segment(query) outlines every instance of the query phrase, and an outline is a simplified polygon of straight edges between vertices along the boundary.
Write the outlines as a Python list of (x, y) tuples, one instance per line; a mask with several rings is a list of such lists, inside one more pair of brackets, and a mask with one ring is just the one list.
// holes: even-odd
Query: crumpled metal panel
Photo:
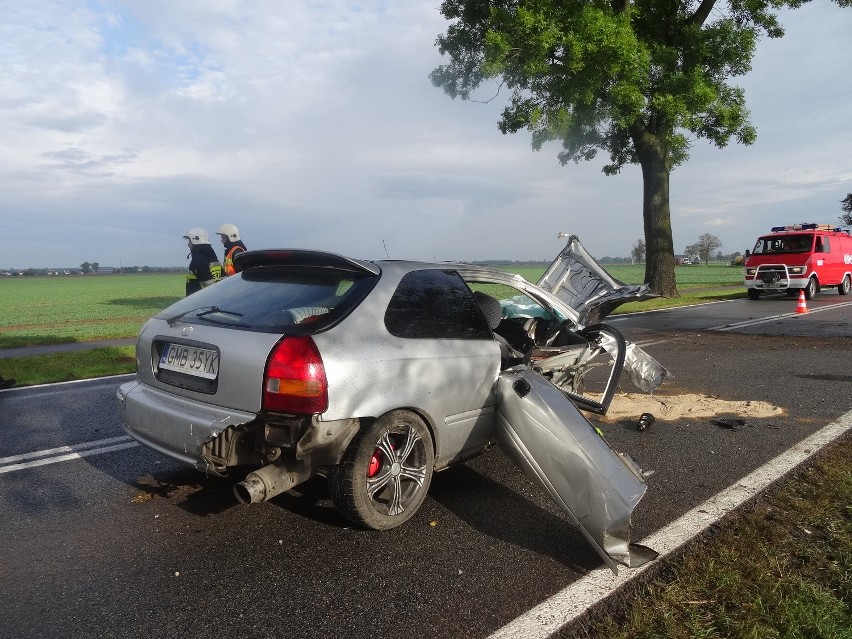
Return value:
[(521, 367), (502, 372), (498, 381), (498, 440), (507, 453), (565, 512), (611, 569), (617, 573), (617, 564), (636, 566), (656, 557), (655, 551), (629, 542), (632, 512), (647, 489), (642, 472), (629, 458), (614, 452), (572, 402), (558, 389), (539, 374)]
[(628, 372), (631, 383), (644, 393), (651, 393), (666, 380), (674, 376), (654, 358), (633, 343), (628, 343), (626, 348), (624, 369)]
[(571, 235), (566, 246), (558, 255), (538, 281), (538, 286), (550, 292), (574, 309), (580, 315), (580, 325), (587, 326), (598, 323), (617, 307), (627, 302), (644, 300), (655, 297), (646, 284), (638, 285), (627, 285), (612, 277), (585, 249), (576, 235)]
[(123, 384), (116, 393), (121, 403), (121, 418), (123, 428), (131, 437), (163, 454), (195, 466), (204, 465), (202, 448), (229, 427), (249, 423), (257, 417), (254, 413), (225, 409), (209, 404), (205, 405), (161, 391), (135, 381)]

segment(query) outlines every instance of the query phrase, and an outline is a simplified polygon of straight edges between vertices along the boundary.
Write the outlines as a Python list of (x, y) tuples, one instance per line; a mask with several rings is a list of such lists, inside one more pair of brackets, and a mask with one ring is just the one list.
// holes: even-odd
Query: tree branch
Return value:
[(689, 22), (697, 26), (702, 26), (709, 16), (715, 4), (716, 0), (703, 0), (702, 2), (690, 19)]

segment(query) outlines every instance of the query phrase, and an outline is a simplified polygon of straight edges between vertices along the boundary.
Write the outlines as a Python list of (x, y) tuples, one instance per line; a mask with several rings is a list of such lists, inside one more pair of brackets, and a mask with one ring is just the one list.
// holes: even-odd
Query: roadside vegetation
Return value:
[[(852, 639), (852, 469), (847, 462), (852, 452), (852, 439), (846, 438), (750, 507), (728, 518), (721, 526), (637, 585), (629, 587), (616, 605), (564, 630), (559, 636), (619, 639), (815, 638)], [(143, 274), (69, 278), (0, 279), (0, 304), (5, 310), (0, 322), (0, 348), (134, 337), (146, 319), (183, 296), (183, 275)], [(131, 373), (136, 369), (133, 345), (0, 359), (0, 374), (28, 385)], [(677, 267), (679, 298), (651, 300), (622, 306), (620, 312), (745, 297), (741, 268), (712, 264)], [(614, 278), (633, 284), (643, 281), (643, 265), (607, 265)], [(506, 268), (536, 282), (547, 266)]]
[(135, 348), (131, 346), (97, 348), (69, 353), (54, 353), (22, 357), (0, 359), (0, 373), (5, 378), (14, 378), (17, 386), (25, 386), (93, 378), (122, 374), (134, 373), (136, 369)]
[(852, 467), (847, 463), (852, 453), (852, 439), (848, 437), (819, 453), (818, 458), (775, 487), (752, 506), (727, 518), (713, 533), (695, 543), (676, 560), (668, 562), (659, 573), (621, 594), (619, 610), (601, 610), (562, 633), (558, 637), (624, 639), (765, 639), (769, 638), (852, 639)]

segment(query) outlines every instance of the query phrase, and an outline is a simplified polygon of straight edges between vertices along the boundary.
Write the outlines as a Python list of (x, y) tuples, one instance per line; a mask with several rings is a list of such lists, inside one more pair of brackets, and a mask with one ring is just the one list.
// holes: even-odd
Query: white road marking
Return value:
[[(670, 554), (723, 517), (763, 491), (779, 478), (852, 429), (852, 410), (789, 449), (728, 488), (640, 542), (660, 553), (660, 560)], [(544, 639), (574, 620), (591, 607), (646, 570), (651, 564), (636, 568), (619, 568), (619, 575), (615, 575), (607, 568), (596, 569), (492, 634), (488, 639)]]
[(0, 474), (61, 462), (97, 455), (139, 446), (138, 442), (126, 435), (67, 446), (65, 446), (0, 458)]
[[(761, 318), (746, 320), (732, 324), (726, 324), (707, 328), (702, 330), (725, 331), (734, 330), (738, 328), (757, 325), (785, 318), (798, 316), (802, 314), (792, 312)], [(808, 314), (814, 314), (846, 306), (852, 305), (852, 301), (847, 301), (813, 308), (808, 310)]]

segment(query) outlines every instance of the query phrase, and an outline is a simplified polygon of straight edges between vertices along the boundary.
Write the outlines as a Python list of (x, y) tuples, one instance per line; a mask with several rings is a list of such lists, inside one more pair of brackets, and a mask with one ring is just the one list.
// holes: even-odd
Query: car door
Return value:
[(527, 368), (519, 367), (501, 372), (497, 385), (497, 439), (512, 460), (559, 505), (611, 569), (617, 573), (617, 564), (634, 567), (656, 558), (657, 552), (629, 541), (632, 512), (646, 491), (645, 479), (638, 467), (627, 457), (614, 451), (569, 398), (538, 373)]

